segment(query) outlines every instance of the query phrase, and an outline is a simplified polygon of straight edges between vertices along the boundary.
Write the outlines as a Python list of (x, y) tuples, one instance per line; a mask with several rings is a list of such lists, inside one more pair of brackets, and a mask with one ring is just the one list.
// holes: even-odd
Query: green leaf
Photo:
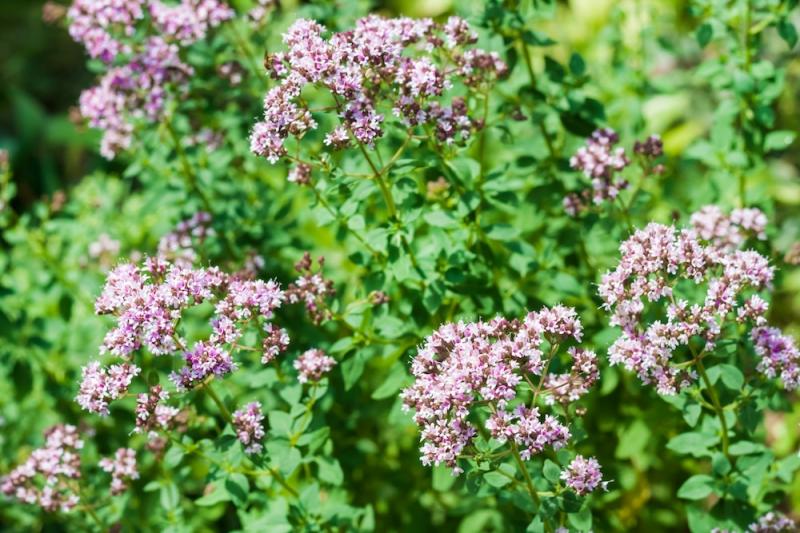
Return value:
[(393, 366), (388, 376), (384, 381), (374, 392), (371, 397), (377, 400), (387, 398), (393, 395), (400, 390), (407, 380), (407, 374), (403, 364), (397, 361)]
[(583, 75), (586, 70), (586, 66), (584, 61), (582, 57), (577, 53), (573, 53), (570, 57), (569, 62), (569, 67), (572, 74), (579, 77)]
[(316, 461), (319, 469), (318, 473), (320, 481), (336, 486), (338, 486), (342, 484), (344, 477), (343, 472), (339, 463), (336, 459), (330, 458), (318, 458)]
[(353, 337), (348, 337), (341, 338), (331, 345), (327, 351), (332, 354), (345, 354), (349, 352), (354, 346), (354, 342)]
[(715, 474), (720, 477), (726, 475), (731, 469), (731, 463), (724, 454), (720, 453), (715, 453), (712, 458), (712, 469)]
[(363, 216), (359, 214), (356, 214), (347, 219), (347, 224), (348, 228), (355, 231), (359, 231), (365, 228), (366, 224)]
[(696, 33), (696, 37), (697, 41), (701, 48), (704, 48), (711, 40), (713, 36), (713, 27), (708, 23), (704, 23), (697, 29)]
[(435, 211), (429, 211), (423, 215), (424, 220), (430, 225), (435, 227), (450, 228), (458, 226), (458, 221), (450, 214), (442, 210), (437, 210)]
[(160, 502), (162, 507), (166, 510), (172, 510), (178, 507), (180, 500), (180, 494), (177, 485), (172, 482), (166, 482), (161, 486), (160, 495)]
[(689, 478), (678, 490), (677, 494), (679, 498), (694, 500), (704, 499), (712, 493), (713, 489), (713, 478), (707, 475), (696, 475)]
[(288, 413), (276, 410), (268, 412), (268, 418), (271, 431), (278, 435), (286, 435), (290, 433), (292, 418)]
[(184, 455), (184, 451), (182, 447), (177, 444), (173, 444), (168, 450), (164, 456), (164, 465), (169, 469), (173, 469), (179, 465)]
[(543, 474), (545, 478), (549, 481), (554, 484), (559, 482), (561, 472), (561, 468), (556, 463), (549, 459), (546, 459), (544, 463), (543, 470)]
[(782, 39), (786, 42), (790, 49), (794, 48), (798, 40), (798, 33), (793, 23), (787, 19), (782, 19), (777, 26), (778, 33)]
[(688, 403), (684, 406), (683, 413), (683, 417), (687, 424), (691, 427), (695, 427), (697, 423), (702, 412), (702, 408), (700, 404), (696, 403)]
[(716, 445), (719, 441), (719, 437), (697, 432), (688, 432), (676, 436), (667, 443), (667, 448), (680, 454), (689, 455), (696, 457), (706, 456), (710, 455), (709, 447)]
[(207, 487), (206, 492), (201, 498), (197, 499), (194, 503), (199, 506), (211, 506), (222, 502), (231, 501), (231, 494), (225, 489), (219, 486), (218, 482), (214, 482)]
[(592, 515), (590, 508), (587, 506), (581, 509), (576, 513), (569, 513), (567, 516), (569, 524), (578, 531), (586, 532), (591, 531), (593, 522)]
[(490, 485), (496, 488), (502, 487), (510, 483), (511, 479), (505, 475), (495, 471), (484, 473), (483, 477), (486, 482)]
[(729, 453), (734, 456), (747, 455), (754, 454), (762, 452), (765, 448), (763, 445), (748, 441), (740, 441), (733, 444), (729, 447)]
[(780, 130), (778, 131), (770, 132), (766, 137), (764, 143), (764, 148), (765, 152), (783, 150), (792, 144), (796, 136), (794, 132), (787, 130)]
[(721, 364), (717, 366), (720, 368), (720, 376), (723, 384), (731, 390), (738, 391), (743, 387), (745, 379), (743, 374), (736, 366), (728, 364)]
[(800, 467), (800, 456), (794, 453), (779, 461), (778, 462), (778, 467), (777, 476), (786, 483), (790, 483), (796, 470)]
[(621, 459), (631, 458), (640, 455), (645, 448), (651, 436), (651, 431), (642, 420), (635, 420), (625, 430), (620, 433), (615, 456)]
[(365, 357), (360, 351), (341, 363), (341, 371), (344, 383), (345, 390), (350, 390), (363, 373), (365, 362)]
[(516, 238), (519, 234), (519, 230), (508, 224), (493, 224), (487, 228), (484, 227), (487, 237), (494, 240), (503, 241), (508, 241)]
[(382, 336), (393, 339), (402, 336), (406, 328), (406, 323), (397, 317), (389, 316), (384, 316), (378, 321), (377, 330)]
[(459, 157), (459, 158), (446, 162), (447, 166), (454, 172), (459, 179), (468, 184), (473, 182), (480, 173), (480, 164), (473, 159), (465, 157)]
[(527, 44), (533, 46), (547, 46), (557, 43), (555, 41), (545, 34), (543, 33), (531, 30), (525, 30), (522, 34), (523, 41)]
[(238, 505), (244, 505), (247, 500), (247, 496), (249, 492), (249, 483), (246, 476), (243, 474), (234, 472), (229, 475), (225, 481), (225, 488), (232, 497), (234, 502)]
[(432, 486), (434, 490), (445, 492), (451, 488), (456, 480), (456, 478), (452, 473), (452, 469), (445, 466), (440, 465), (433, 468), (432, 479)]

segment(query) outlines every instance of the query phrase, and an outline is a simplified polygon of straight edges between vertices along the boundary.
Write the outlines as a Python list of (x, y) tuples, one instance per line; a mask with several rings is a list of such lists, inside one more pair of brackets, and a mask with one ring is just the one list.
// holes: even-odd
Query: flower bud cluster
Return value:
[(136, 413), (136, 426), (133, 431), (135, 433), (147, 433), (151, 440), (156, 438), (157, 431), (167, 430), (173, 427), (176, 418), (180, 411), (178, 408), (169, 406), (164, 403), (169, 399), (169, 394), (159, 385), (153, 385), (147, 393), (142, 393), (137, 396)]
[(501, 442), (512, 442), (525, 460), (549, 447), (557, 449), (566, 445), (571, 435), (569, 429), (555, 414), (541, 414), (536, 400), (544, 398), (546, 404), (578, 400), (598, 377), (595, 353), (575, 348), (567, 352), (574, 358), (572, 370), (567, 374), (549, 375), (550, 369), (558, 366), (558, 347), (565, 342), (582, 340), (582, 326), (573, 309), (561, 306), (529, 313), (522, 321), (498, 317), (488, 322), (445, 324), (425, 340), (411, 364), (415, 382), (401, 393), (405, 409), (415, 409), (414, 420), (422, 429), (422, 464), (446, 464), (457, 475), (461, 470), (457, 462), (478, 433), (475, 426), (479, 411), (485, 415), (484, 427), (493, 438)]
[(594, 457), (586, 458), (578, 454), (571, 462), (566, 469), (563, 470), (560, 477), (566, 484), (570, 488), (581, 496), (593, 491), (598, 487), (607, 490), (608, 481), (602, 481), (602, 474), (600, 465)]
[(336, 360), (325, 354), (322, 350), (316, 349), (309, 349), (301, 354), (294, 362), (294, 368), (299, 372), (298, 380), (300, 383), (317, 382), (336, 365)]
[[(148, 258), (142, 268), (130, 263), (122, 264), (109, 273), (104, 289), (95, 304), (97, 314), (114, 314), (117, 325), (107, 333), (101, 349), (127, 361), (104, 370), (96, 361), (85, 367), (78, 401), (87, 411), (108, 414), (108, 402), (126, 393), (133, 377), (140, 371), (130, 360), (135, 351), (145, 346), (155, 355), (181, 353), (185, 366), (169, 377), (180, 391), (189, 389), (214, 376), (222, 376), (237, 369), (230, 353), (250, 323), (259, 323), (270, 336), (274, 332), (270, 323), (274, 311), (284, 301), (284, 293), (275, 281), (242, 279), (225, 273), (216, 267), (202, 268), (183, 267), (155, 258)], [(214, 314), (211, 320), (212, 333), (207, 339), (199, 340), (191, 347), (179, 336), (177, 326), (185, 311), (205, 302), (213, 303)], [(143, 398), (142, 402), (147, 406), (156, 400)]]
[(755, 237), (761, 240), (766, 240), (765, 230), (768, 222), (766, 216), (759, 208), (744, 208), (734, 209), (728, 216), (716, 205), (703, 206), (699, 211), (692, 214), (690, 220), (692, 227), (700, 238), (718, 248), (726, 250), (734, 250), (738, 248), (750, 237)]
[(289, 303), (304, 302), (308, 313), (314, 323), (318, 324), (327, 319), (330, 315), (326, 299), (336, 294), (332, 281), (324, 278), (321, 271), (324, 266), (324, 257), (317, 258), (318, 270), (314, 273), (312, 260), (309, 253), (305, 252), (303, 258), (295, 264), (295, 269), (301, 275), (286, 289), (286, 296)]
[[(756, 252), (733, 249), (727, 245), (720, 247), (715, 232), (693, 229), (679, 230), (673, 227), (652, 223), (642, 230), (638, 230), (620, 246), (621, 258), (617, 267), (604, 275), (598, 290), (606, 310), (611, 311), (611, 325), (622, 327), (622, 334), (609, 349), (610, 362), (634, 371), (645, 384), (654, 384), (661, 394), (673, 394), (692, 383), (696, 377), (690, 367), (673, 363), (673, 356), (680, 347), (690, 348), (690, 340), (694, 337), (703, 340), (702, 352), (711, 351), (723, 335), (725, 326), (738, 322), (762, 326), (766, 321), (767, 303), (755, 292), (768, 288), (773, 278), (773, 269), (766, 258)], [(657, 307), (656, 319), (651, 318)]]
[(782, 333), (778, 328), (770, 327), (756, 327), (751, 332), (751, 336), (756, 352), (760, 359), (756, 369), (769, 379), (780, 378), (786, 390), (797, 390), (800, 386), (800, 351), (791, 337)]
[[(297, 20), (282, 37), (288, 50), (268, 57), (266, 64), (271, 76), (281, 82), (265, 96), (263, 120), (254, 125), (251, 135), (251, 150), (274, 163), (286, 154), (285, 142), (290, 137), (300, 138), (318, 126), (311, 110), (300, 97), (306, 87), (315, 86), (330, 91), (340, 123), (325, 135), (325, 145), (336, 151), (356, 143), (370, 147), (384, 134), (384, 125), (394, 116), (403, 128), (432, 126), (440, 143), (451, 143), (468, 138), (479, 125), (469, 115), (465, 99), (458, 97), (441, 102), (447, 91), (458, 81), (468, 89), (479, 89), (506, 75), (508, 70), (497, 54), (469, 48), (478, 39), (463, 19), (452, 17), (443, 25), (428, 19), (393, 18), (387, 19), (372, 15), (358, 20), (354, 29), (325, 37), (326, 29), (316, 22), (304, 19)], [(391, 116), (383, 112), (387, 108), (391, 110)]]
[(137, 467), (136, 454), (134, 450), (129, 448), (119, 448), (112, 457), (101, 459), (99, 463), (100, 468), (106, 472), (112, 474), (112, 479), (110, 489), (112, 495), (116, 495), (120, 494), (126, 490), (130, 481), (139, 478), (139, 473)]
[(207, 237), (215, 235), (214, 230), (211, 226), (212, 217), (209, 213), (201, 211), (196, 213), (191, 217), (177, 224), (174, 230), (162, 237), (158, 244), (158, 258), (181, 267), (189, 268), (197, 262), (198, 256), (196, 248), (201, 246)]
[(68, 511), (74, 508), (79, 502), (79, 496), (75, 491), (72, 481), (81, 477), (79, 451), (84, 445), (75, 426), (60, 424), (45, 431), (45, 445), (41, 448), (34, 450), (25, 462), (21, 464), (0, 480), (0, 491), (4, 494), (25, 503), (39, 505), (46, 511), (51, 512), (59, 510)]
[[(194, 71), (179, 58), (180, 46), (187, 46), (205, 37), (209, 29), (233, 17), (234, 11), (225, 3), (218, 0), (183, 0), (177, 5), (164, 3), (159, 0), (76, 0), (68, 11), (70, 36), (85, 46), (89, 55), (113, 66), (101, 77), (98, 85), (83, 92), (80, 98), (80, 112), (92, 127), (102, 130), (101, 155), (112, 160), (117, 153), (130, 147), (135, 120), (154, 122), (162, 117), (173, 86), (182, 86)], [(142, 41), (139, 36), (144, 32), (146, 38)]]
[(66, 14), (70, 20), (69, 33), (74, 40), (84, 45), (89, 55), (93, 58), (97, 58), (109, 64), (121, 53), (129, 53), (131, 48), (120, 40), (133, 35), (137, 24), (145, 15), (146, 0), (75, 0)]
[[(575, 193), (570, 193), (563, 199), (563, 205), (567, 214), (574, 217), (590, 208), (591, 204), (599, 205), (607, 201), (614, 202), (620, 192), (629, 187), (629, 182), (617, 175), (631, 164), (624, 148), (615, 146), (620, 140), (618, 134), (610, 128), (602, 128), (593, 132), (586, 142), (570, 159), (570, 167), (580, 171), (591, 180), (592, 187)], [(644, 141), (635, 141), (633, 152), (650, 161), (663, 154), (663, 147), (659, 136), (651, 135)], [(650, 172), (661, 172), (664, 168), (660, 165), (651, 168)]]
[(261, 452), (263, 448), (261, 441), (265, 434), (263, 427), (263, 421), (264, 417), (260, 402), (251, 402), (242, 409), (238, 410), (233, 413), (233, 425), (239, 440), (245, 448), (245, 452), (249, 454), (257, 454)]
[[(797, 531), (797, 524), (791, 519), (778, 513), (771, 511), (761, 516), (756, 522), (749, 525), (746, 531), (749, 533), (793, 533)], [(734, 533), (733, 531), (719, 528), (713, 528), (710, 533)]]
[(80, 112), (92, 127), (103, 130), (103, 137), (101, 141), (101, 154), (111, 160), (119, 152), (128, 148), (132, 141), (133, 121), (139, 118), (153, 123), (162, 117), (169, 94), (168, 87), (182, 84), (194, 71), (179, 58), (177, 45), (169, 43), (160, 37), (151, 37), (145, 43), (142, 51), (134, 55), (127, 64), (110, 69), (102, 76), (98, 85), (84, 91), (80, 97)]
[(181, 45), (186, 46), (205, 38), (210, 28), (217, 27), (223, 22), (232, 18), (236, 13), (224, 2), (217, 0), (182, 0), (177, 4), (166, 4), (158, 0), (151, 0), (149, 8), (152, 19), (159, 31), (166, 37), (177, 40)]

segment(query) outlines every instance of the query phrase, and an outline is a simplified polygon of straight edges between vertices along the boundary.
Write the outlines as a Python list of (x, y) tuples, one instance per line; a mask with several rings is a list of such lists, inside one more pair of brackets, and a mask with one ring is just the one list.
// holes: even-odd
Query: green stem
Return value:
[(722, 433), (722, 450), (725, 455), (730, 458), (728, 450), (729, 446), (728, 428), (723, 409), (720, 403), (717, 393), (710, 380), (701, 359), (697, 359), (697, 368), (705, 384), (717, 416), (720, 421)]
[(740, 171), (738, 176), (739, 196), (739, 203), (740, 207), (744, 208), (746, 204), (746, 198), (745, 194), (746, 184), (746, 179), (743, 171)]
[[(358, 145), (364, 157), (374, 174), (375, 179), (378, 184), (383, 196), (392, 221), (396, 225), (400, 225), (401, 223), (391, 191), (383, 177), (382, 172), (380, 172), (370, 158), (363, 143), (356, 139)], [(405, 236), (401, 235), (401, 242), (404, 250), (408, 255), (412, 265), (424, 280), (424, 273), (420, 268), (416, 257)]]
[(227, 423), (232, 424), (232, 418), (230, 413), (212, 387), (210, 380), (203, 385), (203, 389), (217, 406), (221, 414)]
[(616, 198), (619, 202), (620, 211), (622, 215), (628, 229), (631, 234), (634, 233), (634, 228), (632, 224), (628, 210), (621, 198), (618, 195)]
[[(533, 484), (532, 480), (520, 455), (516, 443), (511, 441), (512, 454), (518, 467), (522, 474), (525, 481), (526, 487), (532, 499), (536, 506), (537, 514), (541, 508), (541, 500)], [(552, 532), (552, 529), (546, 521), (544, 521), (546, 531)]]

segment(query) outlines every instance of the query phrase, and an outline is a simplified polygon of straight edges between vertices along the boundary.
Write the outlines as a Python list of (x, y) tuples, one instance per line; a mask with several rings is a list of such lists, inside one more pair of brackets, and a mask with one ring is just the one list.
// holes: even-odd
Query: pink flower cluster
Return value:
[[(568, 427), (552, 414), (542, 416), (536, 403), (543, 398), (548, 403), (579, 399), (596, 379), (597, 365), (594, 353), (578, 349), (568, 350), (575, 359), (570, 374), (550, 376), (549, 371), (552, 362), (558, 358), (558, 347), (569, 340), (580, 341), (582, 337), (582, 326), (573, 309), (561, 306), (529, 313), (522, 321), (498, 317), (488, 322), (445, 324), (428, 337), (413, 360), (412, 371), (416, 381), (401, 393), (405, 409), (415, 409), (414, 420), (422, 429), (422, 464), (447, 464), (457, 475), (461, 470), (456, 462), (478, 433), (469, 416), (478, 409), (489, 415), (484, 425), (493, 438), (519, 448), (521, 456), (527, 459), (549, 446), (557, 449), (567, 444), (570, 434)], [(529, 408), (524, 403), (527, 397)]]
[(120, 250), (120, 242), (112, 238), (106, 233), (102, 233), (98, 236), (97, 240), (91, 243), (88, 248), (89, 257), (100, 260), (100, 264), (105, 264), (116, 258)]
[(578, 454), (565, 469), (561, 473), (561, 478), (566, 484), (570, 488), (581, 496), (593, 491), (599, 486), (604, 490), (607, 490), (608, 481), (602, 481), (602, 474), (600, 465), (594, 457), (586, 458)]
[[(603, 128), (595, 131), (586, 141), (586, 145), (580, 148), (570, 159), (570, 167), (580, 171), (591, 180), (592, 187), (576, 193), (569, 193), (564, 199), (563, 204), (566, 212), (571, 216), (576, 216), (580, 213), (589, 209), (591, 204), (600, 204), (607, 201), (613, 202), (622, 190), (628, 188), (629, 184), (627, 180), (618, 178), (617, 174), (626, 168), (631, 163), (623, 147), (616, 147), (620, 136), (611, 128)], [(663, 154), (663, 146), (659, 136), (651, 135), (644, 142), (636, 141), (634, 145), (634, 153), (642, 157), (643, 161), (651, 161)], [(664, 170), (662, 165), (657, 165), (649, 169), (650, 172), (659, 173)]]
[(754, 523), (749, 526), (748, 530), (753, 533), (789, 533), (797, 531), (797, 525), (792, 519), (774, 512), (769, 512), (762, 516)]
[(332, 281), (324, 278), (322, 272), (324, 265), (324, 257), (317, 258), (318, 268), (316, 273), (313, 269), (313, 263), (309, 253), (305, 252), (302, 259), (295, 264), (295, 269), (301, 275), (286, 289), (286, 296), (289, 303), (304, 302), (309, 315), (317, 325), (329, 317), (330, 312), (326, 303), (326, 299), (336, 294)]
[(103, 137), (101, 143), (101, 154), (110, 160), (119, 152), (129, 147), (132, 139), (133, 125), (132, 121), (140, 117), (151, 122), (158, 120), (162, 115), (168, 96), (168, 86), (180, 84), (193, 73), (192, 68), (182, 62), (178, 55), (178, 47), (174, 44), (170, 44), (159, 37), (152, 37), (147, 40), (141, 53), (137, 54), (125, 65), (113, 68), (103, 75), (98, 85), (84, 91), (80, 97), (80, 111), (92, 127), (103, 130)]
[(134, 34), (136, 25), (144, 16), (145, 0), (75, 0), (67, 13), (70, 20), (69, 33), (74, 40), (83, 44), (91, 57), (98, 58), (107, 63), (112, 62), (119, 53), (130, 53), (130, 47), (122, 42), (119, 38), (129, 38)]
[(166, 430), (172, 427), (175, 419), (180, 412), (178, 408), (169, 406), (164, 403), (169, 399), (169, 394), (159, 385), (153, 385), (147, 393), (142, 393), (137, 396), (137, 403), (135, 412), (136, 416), (136, 426), (133, 431), (135, 433), (142, 433), (147, 432), (151, 439), (155, 437), (155, 433), (159, 430)]
[[(607, 310), (612, 311), (611, 325), (622, 327), (622, 334), (609, 349), (610, 363), (624, 365), (626, 369), (635, 371), (645, 384), (654, 384), (661, 394), (674, 394), (678, 389), (689, 385), (696, 377), (691, 368), (683, 369), (672, 364), (673, 355), (680, 346), (688, 346), (691, 337), (699, 337), (705, 341), (704, 351), (711, 351), (723, 333), (723, 327), (733, 320), (761, 325), (765, 322), (766, 303), (754, 292), (768, 287), (773, 279), (773, 270), (767, 259), (754, 251), (728, 250), (706, 243), (694, 229), (677, 230), (673, 227), (652, 223), (637, 232), (620, 245), (621, 258), (616, 269), (605, 274), (599, 287), (599, 293)], [(649, 320), (651, 305), (663, 301), (661, 319)], [(706, 290), (701, 302), (690, 303), (688, 294), (702, 288)], [(692, 292), (688, 287), (696, 287)]]
[(71, 481), (81, 477), (81, 462), (78, 450), (83, 448), (83, 442), (79, 436), (77, 428), (71, 425), (58, 424), (45, 432), (45, 447), (34, 450), (25, 462), (18, 466), (0, 480), (0, 490), (4, 494), (25, 503), (38, 505), (48, 512), (59, 510), (66, 512), (75, 507), (79, 501), (79, 496), (75, 492)]
[(448, 105), (439, 101), (457, 80), (470, 89), (485, 85), (505, 75), (508, 69), (496, 54), (468, 48), (478, 38), (461, 18), (452, 17), (443, 25), (428, 19), (395, 18), (387, 19), (372, 15), (358, 20), (353, 30), (334, 34), (325, 39), (326, 28), (315, 22), (303, 19), (296, 21), (282, 37), (289, 50), (268, 57), (268, 67), (273, 77), (282, 81), (268, 92), (264, 101), (264, 118), (255, 125), (251, 134), (251, 150), (274, 163), (286, 154), (285, 142), (290, 135), (299, 139), (307, 132), (318, 127), (311, 111), (299, 96), (308, 85), (324, 88), (332, 94), (341, 123), (325, 136), (325, 145), (341, 150), (354, 142), (371, 147), (383, 134), (386, 117), (378, 108), (389, 107), (405, 128), (431, 124), (440, 142), (448, 143), (467, 138), (478, 125), (469, 115), (464, 99), (455, 99)]
[(265, 21), (270, 10), (275, 8), (279, 4), (278, 0), (256, 0), (255, 5), (248, 12), (248, 16), (254, 23), (259, 24)]
[(265, 434), (263, 426), (264, 417), (260, 402), (251, 402), (242, 409), (238, 410), (233, 413), (233, 425), (239, 440), (245, 448), (245, 452), (249, 454), (257, 454), (261, 452), (263, 448), (261, 441)]
[[(191, 388), (214, 376), (222, 376), (236, 369), (231, 352), (249, 324), (260, 324), (270, 337), (274, 332), (270, 322), (274, 311), (284, 301), (284, 293), (275, 281), (252, 280), (226, 274), (217, 268), (187, 268), (149, 257), (142, 268), (130, 263), (122, 264), (109, 273), (105, 286), (95, 305), (97, 314), (114, 314), (117, 325), (106, 334), (102, 350), (127, 360), (121, 365), (114, 365), (108, 370), (101, 369), (98, 363), (92, 363), (85, 368), (78, 401), (85, 409), (106, 415), (108, 402), (124, 394), (139, 369), (129, 361), (133, 353), (144, 346), (157, 356), (181, 352), (186, 365), (169, 377), (181, 391)], [(208, 339), (199, 340), (190, 349), (176, 328), (185, 310), (209, 301), (215, 306), (211, 322), (212, 332)], [(277, 346), (279, 351), (287, 344), (282, 336)], [(270, 353), (274, 358), (276, 346), (269, 345)], [(146, 406), (154, 399), (142, 399)]]
[(760, 359), (756, 369), (768, 378), (773, 379), (777, 377), (781, 380), (785, 389), (794, 390), (800, 388), (800, 352), (792, 338), (782, 333), (778, 328), (768, 327), (756, 327), (751, 332), (751, 336), (756, 352)]
[(108, 408), (109, 402), (118, 399), (126, 394), (131, 383), (141, 370), (138, 366), (130, 363), (116, 364), (112, 365), (107, 369), (102, 367), (98, 361), (94, 361), (82, 368), (82, 379), (79, 392), (76, 400), (81, 407), (90, 412), (105, 415), (109, 414)]
[(223, 22), (232, 18), (236, 14), (227, 4), (218, 0), (183, 0), (178, 4), (165, 4), (158, 0), (152, 0), (149, 7), (152, 18), (157, 28), (162, 34), (179, 41), (184, 47), (205, 38), (209, 29), (219, 26)]
[(317, 382), (336, 365), (336, 361), (331, 357), (326, 355), (322, 350), (316, 349), (309, 349), (301, 354), (294, 362), (294, 368), (299, 372), (298, 380), (300, 383)]
[(173, 263), (179, 267), (189, 268), (195, 264), (198, 258), (195, 248), (201, 246), (208, 236), (214, 236), (214, 230), (211, 226), (212, 215), (201, 210), (188, 219), (179, 222), (173, 230), (162, 237), (158, 244), (158, 255), (159, 259)]
[(609, 128), (595, 130), (587, 140), (585, 146), (580, 148), (570, 160), (570, 166), (574, 169), (579, 170), (592, 181), (592, 192), (587, 189), (580, 194), (570, 193), (564, 200), (564, 207), (568, 214), (575, 216), (581, 211), (588, 208), (590, 195), (592, 203), (599, 204), (605, 201), (614, 201), (621, 190), (627, 188), (629, 184), (626, 180), (615, 180), (615, 174), (628, 166), (630, 162), (623, 147), (614, 147), (619, 140), (618, 134)]
[(130, 481), (139, 478), (135, 450), (128, 448), (119, 448), (112, 457), (101, 459), (99, 463), (100, 468), (106, 472), (112, 474), (112, 481), (110, 486), (111, 494), (116, 495), (120, 494), (126, 490)]
[[(101, 78), (98, 85), (83, 92), (80, 98), (80, 112), (92, 127), (103, 130), (100, 154), (109, 159), (130, 146), (135, 120), (142, 118), (150, 122), (160, 119), (170, 94), (169, 87), (181, 85), (194, 71), (180, 60), (178, 43), (185, 46), (205, 37), (207, 30), (234, 16), (234, 12), (227, 4), (218, 0), (182, 0), (178, 5), (169, 5), (157, 0), (76, 0), (68, 11), (71, 37), (85, 45), (89, 54), (110, 64), (123, 55), (127, 56), (122, 64), (109, 69)], [(149, 12), (150, 19), (144, 44), (137, 43), (133, 34), (140, 33), (145, 24), (140, 24)]]
[(766, 239), (766, 233), (767, 219), (765, 214), (757, 208), (745, 208), (735, 209), (728, 215), (724, 214), (722, 210), (716, 205), (707, 205), (691, 215), (690, 222), (698, 237), (716, 247), (725, 250), (737, 250), (750, 237), (756, 237), (761, 240)]
[[(772, 512), (768, 512), (760, 517), (757, 521), (748, 526), (747, 532), (752, 533), (793, 533), (797, 531), (797, 524), (791, 519), (778, 513)], [(709, 533), (733, 533), (731, 530), (715, 528)]]
[(218, 0), (182, 0), (177, 4), (166, 4), (158, 0), (75, 0), (67, 12), (70, 21), (69, 32), (73, 39), (83, 44), (91, 57), (98, 58), (107, 63), (111, 63), (119, 54), (132, 52), (132, 39), (137, 30), (137, 25), (149, 14), (155, 27), (165, 39), (178, 41), (185, 46), (205, 38), (208, 30), (233, 17), (235, 13), (226, 3)]

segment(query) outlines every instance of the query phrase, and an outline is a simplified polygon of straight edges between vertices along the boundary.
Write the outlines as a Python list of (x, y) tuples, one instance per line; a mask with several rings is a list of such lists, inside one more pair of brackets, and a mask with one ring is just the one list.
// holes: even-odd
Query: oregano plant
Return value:
[[(783, 532), (798, 530), (798, 448), (800, 204), (796, 150), (796, 2), (772, 0), (613, 3), (492, 0), (485, 2), (202, 0), (78, 0), (46, 3), (41, 12), (49, 35), (68, 35), (90, 80), (44, 137), (62, 140), (72, 155), (42, 182), (61, 184), (32, 194), (25, 142), (0, 132), (0, 487), (0, 523), (15, 531), (521, 531), (554, 533), (601, 531)], [(16, 114), (35, 132), (42, 115), (27, 98), (15, 95)]]

